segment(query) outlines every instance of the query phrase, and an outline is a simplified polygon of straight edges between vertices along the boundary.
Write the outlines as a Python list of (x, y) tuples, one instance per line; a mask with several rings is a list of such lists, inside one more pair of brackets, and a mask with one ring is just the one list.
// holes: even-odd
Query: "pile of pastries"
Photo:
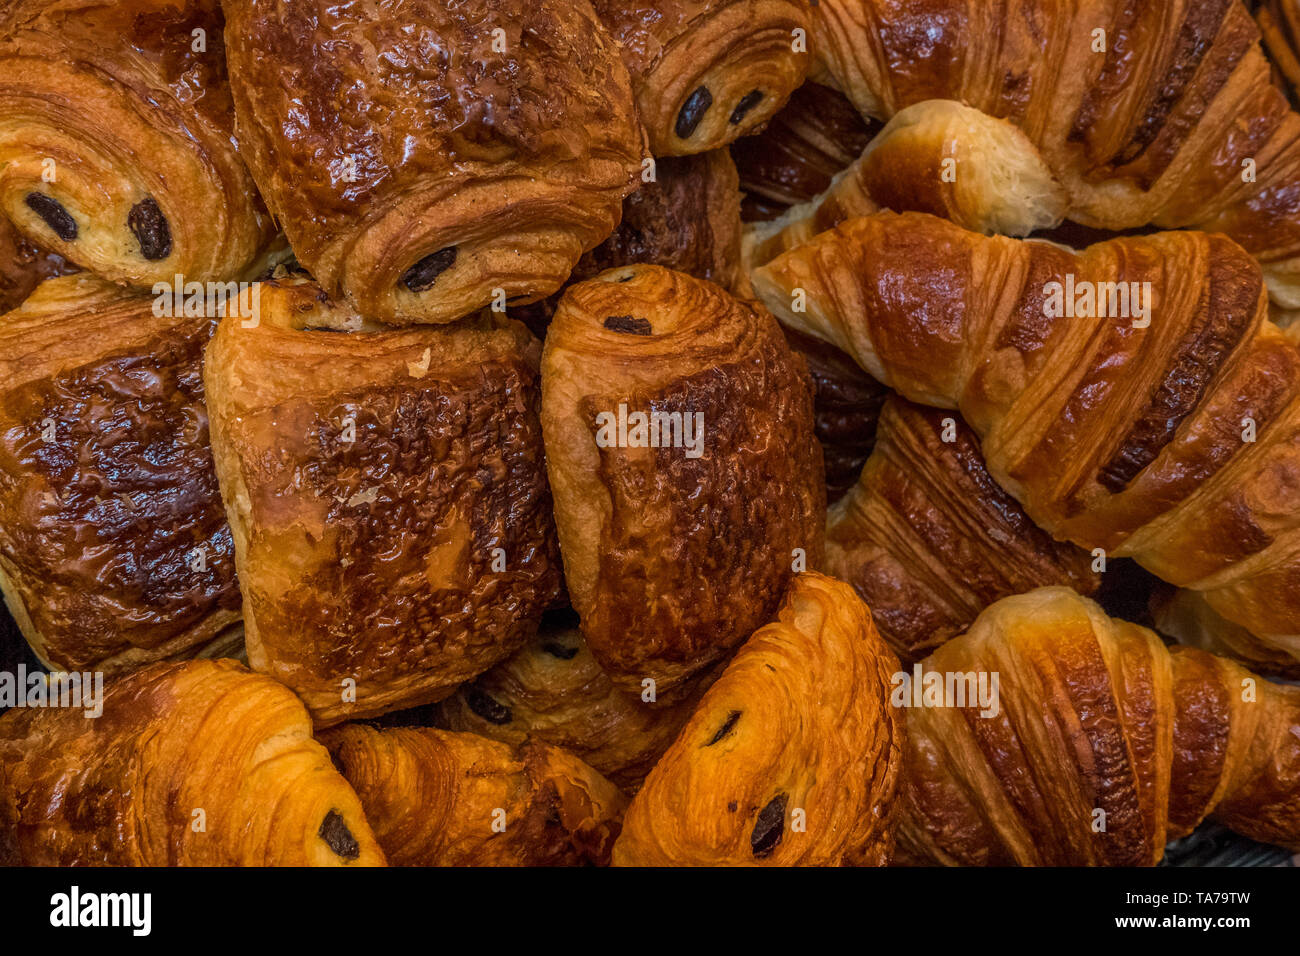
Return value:
[[(1294, 1), (892, 0), (2, 0), (0, 21), (0, 590), (41, 672), (0, 717), (0, 863), (28, 865), (1155, 865), (1172, 841), (1210, 820), (1254, 840), (1300, 852), (1300, 604), (1300, 291), (1299, 6)], [(75, 674), (84, 707), (59, 698)]]

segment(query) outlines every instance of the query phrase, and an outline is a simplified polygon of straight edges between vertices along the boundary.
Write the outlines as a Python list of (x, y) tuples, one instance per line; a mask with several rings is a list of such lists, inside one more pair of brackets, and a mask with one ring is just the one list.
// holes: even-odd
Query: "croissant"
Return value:
[(549, 331), (542, 360), (542, 429), (568, 591), (590, 651), (620, 689), (642, 692), (648, 679), (659, 692), (670, 689), (731, 651), (772, 615), (794, 571), (819, 565), (823, 548), (825, 499), (822, 458), (814, 435), (811, 388), (803, 363), (792, 355), (775, 321), (761, 308), (732, 298), (713, 284), (656, 266), (630, 266), (568, 288)]
[(432, 0), (338, 5), (326, 0), (225, 0), (227, 41), (239, 134), (251, 172), (300, 260), (333, 299), (345, 298), (366, 318), (394, 324), (447, 323), (491, 304), (498, 309), (543, 298), (558, 289), (582, 253), (604, 240), (618, 222), (621, 204), (641, 172), (644, 148), (626, 68), (586, 0), (494, 0), (468, 5)]
[(756, 290), (782, 321), (843, 348), (869, 373), (916, 402), (957, 409), (979, 437), (989, 473), (1020, 502), (1031, 519), (1054, 537), (1112, 556), (1129, 556), (1163, 580), (1199, 591), (1213, 609), (1272, 647), (1300, 659), (1300, 401), (1300, 351), (1268, 321), (1261, 269), (1239, 246), (1222, 236), (1183, 232), (1105, 241), (1077, 254), (1050, 244), (980, 236), (930, 216), (881, 214), (847, 222), (753, 273)]
[[(1245, 836), (1295, 849), (1300, 843), (1300, 688), (1271, 684), (1227, 660), (1190, 648), (1167, 649), (1149, 629), (1106, 616), (1094, 603), (1067, 588), (1051, 587), (1004, 599), (983, 612), (967, 634), (947, 643), (919, 665), (925, 690), (897, 684), (894, 699), (909, 702), (905, 784), (898, 836), (900, 859), (956, 865), (1152, 865), (1162, 857), (1166, 841), (1187, 834), (1208, 815)], [(970, 689), (978, 685), (994, 691), (973, 702)]]
[(302, 697), (319, 726), (431, 702), (511, 654), (531, 633), (562, 587), (538, 418), (538, 344), (519, 323), (489, 317), (445, 328), (375, 331), (304, 279), (263, 282), (254, 319), (223, 319), (207, 351), (205, 370), (217, 473), (233, 533), (242, 592), (250, 666), (283, 681)]
[(1032, 523), (1017, 503), (987, 473), (976, 438), (958, 417), (891, 397), (885, 404), (878, 424), (874, 449), (855, 487), (829, 511), (825, 570), (853, 587), (870, 609), (881, 636), (904, 661), (916, 660), (967, 629), (981, 610), (1003, 597), (1054, 583), (1091, 595), (1101, 583), (1088, 552), (1054, 540)]
[[(737, 172), (725, 149), (683, 157), (665, 157), (656, 161), (653, 178), (624, 200), (621, 223), (603, 243), (582, 255), (566, 281), (566, 286), (595, 277), (605, 270), (639, 263), (660, 265), (711, 281), (734, 293), (748, 292), (747, 272), (740, 267), (741, 220)], [(564, 289), (544, 300), (510, 311), (510, 315), (525, 322), (534, 333), (543, 337)]]
[(517, 747), (529, 738), (567, 750), (623, 789), (635, 789), (674, 739), (689, 716), (707, 684), (707, 674), (697, 681), (690, 694), (679, 702), (649, 701), (617, 689), (592, 656), (577, 628), (543, 629), (513, 656), (462, 687), (439, 705), (441, 723), (452, 730), (476, 733)]
[(741, 187), (745, 194), (742, 210), (746, 221), (773, 220), (791, 206), (811, 200), (829, 187), (833, 178), (858, 157), (880, 127), (861, 117), (844, 95), (825, 85), (809, 82), (799, 87), (762, 129), (732, 142), (729, 148), (738, 169)]
[(59, 255), (42, 249), (23, 238), (7, 219), (0, 215), (0, 315), (17, 308), (44, 279), (76, 273), (78, 268)]
[(626, 801), (616, 787), (581, 761), (557, 748), (529, 741), (514, 747), (472, 734), (425, 728), (379, 729), (353, 724), (327, 731), (323, 739), (336, 763), (357, 791), (391, 864), (401, 866), (536, 866), (608, 864)]
[(46, 281), (18, 309), (0, 318), (0, 588), (26, 639), (44, 665), (57, 669), (120, 672), (160, 658), (194, 653), (239, 623), (240, 607), (231, 536), (218, 491), (209, 439), (200, 363), (214, 324), (209, 318), (157, 315), (156, 300), (88, 276), (70, 276)]
[(889, 705), (889, 685), (899, 663), (873, 628), (870, 612), (847, 585), (811, 571), (794, 578), (775, 621), (757, 630), (735, 655), (629, 806), (614, 852), (615, 865), (885, 865), (894, 846), (893, 816), (900, 788), (904, 740), (902, 712)]
[(192, 281), (235, 278), (254, 268), (275, 234), (236, 148), (218, 0), (11, 0), (0, 13), (0, 114), (7, 118), (0, 132), (0, 207), (26, 238), (113, 281), (147, 288), (181, 275)]
[(1201, 593), (1187, 589), (1175, 589), (1165, 585), (1149, 596), (1149, 610), (1154, 628), (1161, 634), (1176, 639), (1179, 643), (1231, 658), (1258, 672), (1296, 680), (1300, 679), (1300, 662), (1290, 655), (1262, 644), (1243, 628), (1226, 620), (1209, 605)]
[(1293, 307), (1300, 304), (1300, 120), (1272, 82), (1254, 22), (1243, 3), (1188, 0), (1122, 5), (1105, 0), (1030, 0), (1012, 5), (973, 0), (940, 0), (920, 5), (881, 0), (823, 0), (811, 10), (817, 78), (831, 80), (866, 114), (886, 119), (911, 104), (934, 98), (955, 100), (1020, 126), (1069, 195), (1069, 217), (1090, 226), (1116, 230), (1148, 224), (1225, 233), (1261, 260), (1274, 298)]
[(685, 155), (722, 147), (766, 122), (803, 82), (808, 68), (806, 4), (801, 0), (602, 0), (592, 0), (598, 16), (619, 45), (632, 82), (639, 114), (655, 156)]
[(1023, 133), (1013, 124), (951, 101), (929, 100), (903, 109), (893, 117), (853, 163), (843, 170), (823, 194), (792, 208), (776, 221), (751, 227), (745, 234), (746, 267), (752, 269), (847, 219), (871, 214), (883, 208), (934, 213), (973, 231), (1021, 236), (1060, 225), (1068, 203), (1065, 193)]
[(1274, 79), (1283, 90), (1289, 94), (1294, 108), (1296, 92), (1300, 87), (1300, 43), (1296, 42), (1300, 34), (1300, 6), (1293, 0), (1265, 0), (1254, 7), (1254, 16), (1262, 37), (1265, 49), (1274, 68)]
[(229, 660), (158, 663), (93, 690), (89, 678), (67, 697), (74, 705), (18, 708), (0, 717), (0, 864), (56, 866), (341, 866), (384, 865), (384, 858), (353, 790), (331, 765), (327, 751), (311, 738), (311, 723), (302, 705), (288, 689)]
[(783, 328), (789, 347), (806, 360), (814, 385), (815, 432), (823, 451), (828, 503), (837, 501), (855, 485), (873, 447), (878, 418), (890, 391), (861, 370), (853, 360), (838, 349), (816, 338)]

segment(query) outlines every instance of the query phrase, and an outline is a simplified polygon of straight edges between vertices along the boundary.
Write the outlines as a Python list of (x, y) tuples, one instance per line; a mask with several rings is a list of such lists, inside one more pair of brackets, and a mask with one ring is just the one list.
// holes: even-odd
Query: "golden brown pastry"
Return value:
[(338, 766), (357, 791), (391, 864), (401, 866), (519, 866), (606, 865), (618, 833), (626, 800), (614, 785), (575, 757), (555, 747), (529, 741), (513, 747), (469, 733), (457, 733), (430, 728), (397, 728), (386, 730), (355, 724), (327, 731), (323, 738)]
[(1273, 648), (1300, 659), (1300, 352), (1267, 318), (1267, 298), (1258, 264), (1225, 236), (1178, 232), (1108, 241), (1076, 253), (1046, 243), (976, 235), (931, 216), (881, 214), (847, 222), (754, 273), (755, 288), (782, 321), (843, 348), (874, 376), (916, 402), (957, 409), (978, 436), (989, 471), (1054, 538), (1133, 559), (1165, 581), (1201, 592), (1211, 607)]
[(331, 765), (327, 751), (311, 738), (311, 723), (301, 703), (281, 684), (228, 660), (159, 663), (109, 683), (97, 701), (102, 713), (90, 719), (83, 707), (17, 708), (0, 717), (0, 865), (53, 866), (372, 866), (386, 863), (354, 791)]
[(874, 449), (855, 487), (829, 511), (825, 571), (852, 585), (869, 608), (882, 637), (904, 661), (915, 661), (968, 628), (980, 611), (1000, 598), (1057, 583), (1090, 595), (1101, 585), (1089, 552), (1055, 540), (1032, 523), (1014, 499), (998, 486), (985, 468), (976, 437), (955, 413), (919, 407), (894, 396), (885, 403), (878, 425)]
[(889, 390), (860, 369), (854, 361), (842, 351), (817, 338), (788, 329), (782, 329), (792, 350), (802, 356), (807, 363), (814, 386), (815, 431), (823, 451), (828, 504), (838, 500), (856, 483), (874, 444), (877, 421)]
[(201, 317), (155, 315), (155, 299), (88, 276), (71, 276), (47, 280), (17, 309), (0, 318), (0, 589), (31, 647), (47, 667), (118, 672), (158, 659), (194, 653), (240, 621), (240, 605), (231, 535), (218, 491), (209, 440), (200, 363), (215, 322)]
[[(909, 861), (964, 865), (1154, 865), (1163, 855), (1166, 841), (1185, 835), (1209, 816), (1245, 836), (1295, 849), (1300, 843), (1300, 688), (1273, 684), (1226, 660), (1188, 647), (1169, 651), (1151, 630), (1106, 616), (1097, 605), (1067, 588), (1052, 587), (1004, 599), (986, 610), (966, 634), (944, 645), (921, 665), (931, 706), (911, 706), (908, 719), (905, 793), (898, 836), (900, 857)], [(997, 676), (993, 707), (957, 701), (957, 687)]]
[(191, 282), (236, 278), (254, 268), (274, 229), (235, 147), (220, 5), (214, 0), (15, 0), (0, 10), (0, 172), (0, 208), (28, 239), (113, 281), (146, 288), (180, 274)]
[(649, 679), (661, 693), (722, 657), (772, 615), (794, 571), (818, 567), (822, 554), (825, 499), (821, 453), (814, 436), (811, 388), (803, 362), (791, 353), (777, 324), (765, 310), (733, 298), (713, 284), (653, 265), (612, 270), (567, 290), (551, 326), (543, 354), (543, 433), (568, 590), (591, 652), (620, 688), (640, 693)]
[(803, 82), (811, 60), (807, 53), (809, 20), (805, 0), (592, 0), (597, 13), (618, 44), (631, 76), (639, 113), (655, 156), (685, 155), (718, 148), (764, 124)]
[(1150, 595), (1149, 609), (1155, 629), (1163, 635), (1176, 639), (1179, 643), (1230, 658), (1259, 673), (1300, 681), (1300, 661), (1288, 654), (1271, 648), (1255, 639), (1248, 631), (1224, 618), (1210, 606), (1199, 592), (1162, 585)]
[(451, 327), (372, 331), (307, 280), (261, 283), (259, 320), (250, 328), (237, 316), (223, 320), (208, 350), (205, 365), (217, 471), (231, 523), (243, 595), (249, 661), (253, 668), (282, 680), (302, 697), (320, 726), (434, 701), (518, 649), (561, 590), (560, 572), (537, 413), (539, 346), (520, 324), (488, 316)]
[[(665, 157), (655, 161), (654, 180), (644, 183), (623, 202), (622, 222), (604, 242), (581, 257), (566, 281), (566, 286), (595, 277), (607, 269), (640, 263), (665, 266), (715, 283), (736, 294), (748, 292), (748, 277), (740, 262), (740, 198), (736, 168), (724, 149), (683, 157)], [(547, 299), (508, 312), (542, 337), (562, 294), (562, 290)]]
[(761, 221), (776, 218), (789, 207), (812, 199), (828, 189), (834, 176), (858, 158), (880, 126), (861, 117), (854, 106), (841, 93), (827, 86), (810, 82), (798, 88), (764, 127), (733, 142), (729, 148), (738, 168), (741, 186), (745, 196), (741, 211), (746, 221)]
[(774, 622), (760, 628), (740, 649), (629, 806), (613, 860), (620, 866), (711, 865), (885, 865), (894, 847), (894, 810), (901, 780), (904, 727), (902, 712), (889, 704), (890, 684), (899, 663), (875, 631), (867, 608), (846, 584), (812, 572), (795, 577)]
[(471, 5), (414, 0), (396, 6), (371, 0), (340, 5), (320, 0), (284, 4), (265, 0), (225, 0), (228, 48), (240, 140), (252, 173), (302, 263), (334, 299), (346, 298), (367, 318), (395, 324), (449, 322), (489, 305), (524, 304), (557, 290), (581, 255), (605, 239), (618, 222), (622, 200), (640, 179), (644, 148), (627, 71), (586, 0), (485, 0)]
[(1265, 50), (1274, 69), (1274, 80), (1289, 97), (1294, 109), (1297, 92), (1300, 88), (1300, 43), (1296, 42), (1300, 34), (1300, 5), (1294, 0), (1263, 0), (1252, 4), (1255, 19), (1260, 31)]
[(697, 679), (690, 693), (682, 701), (644, 700), (642, 696), (617, 689), (595, 660), (575, 626), (541, 631), (513, 656), (465, 685), (439, 705), (441, 722), (451, 730), (471, 732), (516, 746), (531, 738), (567, 750), (626, 790), (635, 789), (676, 737), (708, 683), (708, 672)]
[(1170, 0), (1158, 3), (1115, 3), (1110, 0), (1027, 0), (1011, 5), (977, 0), (821, 0), (812, 10), (814, 52), (820, 65), (814, 76), (835, 84), (864, 114), (886, 119), (912, 104), (931, 99), (954, 100), (1019, 125), (1069, 195), (1069, 217), (1090, 226), (1119, 230), (1151, 223), (1166, 229), (1189, 227), (1228, 234), (1263, 263), (1273, 297), (1292, 307), (1300, 305), (1300, 118), (1272, 82), (1251, 14), (1238, 0)]
[(23, 238), (7, 219), (0, 215), (0, 315), (18, 307), (44, 279), (76, 273), (78, 268), (59, 255), (42, 249)]
[(977, 232), (1021, 236), (1060, 225), (1067, 205), (1066, 192), (1048, 170), (1023, 132), (1012, 124), (949, 100), (928, 100), (899, 111), (853, 163), (837, 176), (823, 194), (792, 208), (776, 220), (749, 227), (744, 238), (745, 267), (752, 269), (847, 219), (882, 210), (930, 212)]

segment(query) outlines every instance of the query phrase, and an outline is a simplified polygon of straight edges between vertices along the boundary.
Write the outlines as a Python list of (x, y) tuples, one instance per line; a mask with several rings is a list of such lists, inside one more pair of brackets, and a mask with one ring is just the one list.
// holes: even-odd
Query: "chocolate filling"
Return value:
[(497, 725), (503, 725), (511, 722), (513, 716), (510, 708), (496, 700), (476, 687), (470, 687), (466, 693), (466, 702), (472, 712), (490, 723)]
[(41, 193), (33, 192), (25, 197), (24, 203), (44, 221), (62, 241), (74, 241), (78, 235), (78, 228), (76, 222), (61, 204), (51, 197)]
[(707, 87), (701, 86), (691, 93), (681, 108), (675, 123), (675, 132), (678, 137), (684, 139), (689, 138), (695, 131), (704, 114), (711, 107), (713, 100), (712, 95)]
[(760, 812), (751, 835), (751, 848), (754, 856), (761, 859), (770, 856), (783, 837), (785, 811), (788, 795), (778, 794)]
[(128, 216), (128, 226), (139, 242), (141, 252), (146, 260), (156, 261), (166, 258), (172, 250), (172, 239), (168, 222), (153, 197), (147, 197), (132, 208)]
[(358, 858), (360, 854), (360, 846), (350, 831), (341, 815), (336, 810), (330, 810), (326, 815), (319, 830), (318, 834), (336, 855), (348, 860), (353, 860)]
[(401, 279), (401, 283), (409, 290), (416, 293), (422, 292), (433, 286), (438, 277), (455, 263), (457, 256), (457, 247), (450, 246), (425, 256), (408, 269)]
[(548, 642), (543, 645), (543, 649), (549, 654), (554, 657), (565, 660), (572, 660), (577, 654), (579, 649), (576, 647), (570, 647), (554, 642)]
[(729, 714), (725, 721), (705, 746), (710, 747), (717, 743), (729, 734), (732, 730), (743, 712), (736, 710), (732, 710)]
[(637, 318), (630, 315), (620, 315), (618, 316), (607, 316), (603, 322), (604, 327), (609, 330), (622, 333), (641, 335), (652, 335), (652, 325), (646, 318)]
[(740, 123), (752, 108), (762, 100), (764, 94), (758, 90), (753, 90), (745, 95), (737, 104), (730, 117), (730, 124), (735, 125)]

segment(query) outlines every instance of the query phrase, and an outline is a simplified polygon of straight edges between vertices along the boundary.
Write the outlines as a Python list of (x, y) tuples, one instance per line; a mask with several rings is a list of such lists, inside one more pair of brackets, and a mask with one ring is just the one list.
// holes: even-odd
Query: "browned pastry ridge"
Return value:
[(1069, 195), (1069, 217), (1089, 226), (1117, 230), (1152, 224), (1165, 228), (1195, 228), (1228, 234), (1263, 263), (1273, 298), (1291, 307), (1300, 306), (1300, 119), (1273, 83), (1251, 14), (1239, 0), (1168, 0), (1156, 3), (1115, 3), (1110, 0), (1024, 0), (996, 4), (983, 0), (821, 0), (812, 10), (815, 78), (837, 85), (865, 115), (886, 119), (908, 106), (929, 99), (955, 100), (1020, 126)]
[(49, 252), (34, 245), (23, 237), (4, 216), (0, 213), (0, 315), (18, 307), (44, 279), (76, 273), (78, 268), (56, 253)]
[(108, 279), (146, 288), (180, 274), (192, 281), (235, 278), (254, 268), (274, 229), (235, 147), (220, 5), (212, 0), (13, 0), (0, 9), (0, 209), (29, 239)]
[(631, 77), (637, 107), (655, 156), (685, 155), (721, 147), (759, 127), (777, 111), (803, 82), (811, 60), (807, 53), (809, 20), (806, 0), (592, 0), (595, 11), (619, 45)]
[(358, 792), (378, 839), (394, 866), (538, 866), (608, 864), (627, 800), (614, 785), (574, 756), (552, 746), (530, 741), (514, 747), (472, 734), (425, 728), (379, 729), (353, 724), (327, 731), (323, 739), (336, 763)]
[[(566, 286), (589, 279), (608, 269), (635, 264), (657, 264), (713, 282), (738, 295), (748, 291), (748, 277), (740, 262), (741, 220), (737, 170), (724, 149), (690, 156), (656, 159), (652, 177), (624, 200), (621, 223), (605, 241), (582, 256), (566, 280)], [(543, 337), (563, 290), (548, 298), (508, 312)]]
[(1013, 497), (1000, 488), (986, 470), (976, 437), (955, 413), (919, 407), (893, 395), (885, 404), (877, 429), (875, 447), (857, 483), (829, 513), (825, 570), (851, 585), (867, 605), (883, 638), (904, 661), (914, 661), (968, 628), (980, 611), (1001, 598), (1055, 583), (1090, 595), (1101, 585), (1088, 552), (1054, 540), (1030, 521)]
[(356, 794), (331, 764), (326, 750), (311, 737), (312, 724), (300, 701), (281, 684), (228, 660), (158, 663), (108, 684), (99, 703), (103, 712), (89, 720), (82, 707), (17, 708), (0, 717), (0, 864), (58, 866), (310, 866), (385, 865), (384, 856), (367, 822)]
[[(1267, 299), (1259, 266), (1239, 246), (1222, 236), (1183, 231), (1112, 240), (1076, 253), (1042, 242), (983, 237), (931, 216), (880, 214), (847, 222), (754, 272), (755, 289), (783, 322), (841, 347), (874, 376), (914, 401), (957, 409), (979, 437), (989, 472), (1052, 537), (1134, 560), (1169, 583), (1201, 591), (1211, 607), (1267, 644), (1300, 660), (1300, 350), (1267, 320)], [(1062, 315), (1067, 284), (1075, 317)]]
[(833, 178), (859, 156), (880, 126), (862, 118), (852, 104), (839, 92), (819, 83), (807, 82), (797, 89), (786, 103), (763, 128), (730, 144), (745, 196), (742, 209), (746, 222), (774, 219), (790, 206), (809, 201), (826, 190)]
[(226, 34), (240, 141), (254, 177), (302, 263), (334, 299), (346, 297), (365, 318), (397, 324), (450, 322), (488, 305), (537, 301), (559, 288), (580, 256), (609, 236), (642, 168), (644, 149), (627, 71), (586, 0), (487, 0), (451, 5), (442, 0), (409, 0), (397, 6), (375, 0), (340, 5), (326, 0), (225, 0)]
[(207, 318), (155, 316), (155, 300), (85, 275), (45, 281), (20, 308), (0, 318), (0, 588), (25, 637), (43, 663), (58, 669), (114, 671), (197, 650), (240, 620), (240, 605), (231, 535), (220, 500), (210, 447), (201, 370), (203, 351), (215, 324)]
[(1275, 69), (1274, 80), (1288, 95), (1294, 108), (1300, 88), (1300, 4), (1293, 0), (1263, 0), (1252, 4), (1255, 19), (1260, 31), (1266, 52)]
[(519, 648), (562, 589), (538, 417), (538, 343), (519, 323), (489, 316), (453, 326), (381, 331), (338, 331), (354, 314), (327, 301), (317, 286), (304, 280), (261, 283), (260, 320), (248, 328), (238, 315), (222, 320), (204, 362), (216, 466), (232, 528), (243, 594), (249, 662), (297, 691), (321, 725), (435, 701)]
[(614, 849), (614, 863), (623, 866), (708, 865), (885, 865), (894, 848), (894, 812), (900, 791), (904, 737), (903, 712), (889, 704), (890, 685), (899, 663), (873, 628), (870, 612), (847, 585), (811, 571), (794, 578), (775, 622), (762, 627), (741, 647), (629, 806), (621, 835)]
[(811, 388), (803, 362), (791, 353), (775, 320), (763, 308), (737, 300), (710, 283), (656, 266), (630, 266), (569, 288), (550, 327), (543, 356), (543, 431), (568, 591), (591, 652), (620, 688), (640, 692), (648, 679), (662, 692), (719, 659), (771, 618), (794, 571), (820, 566), (824, 534), (825, 492), (821, 452), (814, 436)]
[(900, 856), (908, 861), (966, 865), (1153, 865), (1163, 856), (1166, 841), (1187, 834), (1208, 816), (1251, 838), (1295, 849), (1300, 846), (1300, 688), (1273, 684), (1224, 659), (1190, 648), (1169, 649), (1148, 629), (1106, 616), (1097, 605), (1067, 588), (1052, 587), (1004, 599), (983, 612), (968, 633), (944, 645), (921, 665), (933, 682), (997, 676), (996, 707), (983, 709), (980, 703), (913, 707), (908, 716), (906, 783), (898, 837)]
[(465, 685), (439, 705), (441, 722), (451, 730), (471, 732), (517, 746), (529, 738), (568, 750), (623, 789), (635, 790), (673, 740), (693, 711), (713, 672), (698, 677), (691, 692), (680, 701), (653, 700), (618, 689), (597, 663), (576, 628), (543, 629), (513, 656)]

